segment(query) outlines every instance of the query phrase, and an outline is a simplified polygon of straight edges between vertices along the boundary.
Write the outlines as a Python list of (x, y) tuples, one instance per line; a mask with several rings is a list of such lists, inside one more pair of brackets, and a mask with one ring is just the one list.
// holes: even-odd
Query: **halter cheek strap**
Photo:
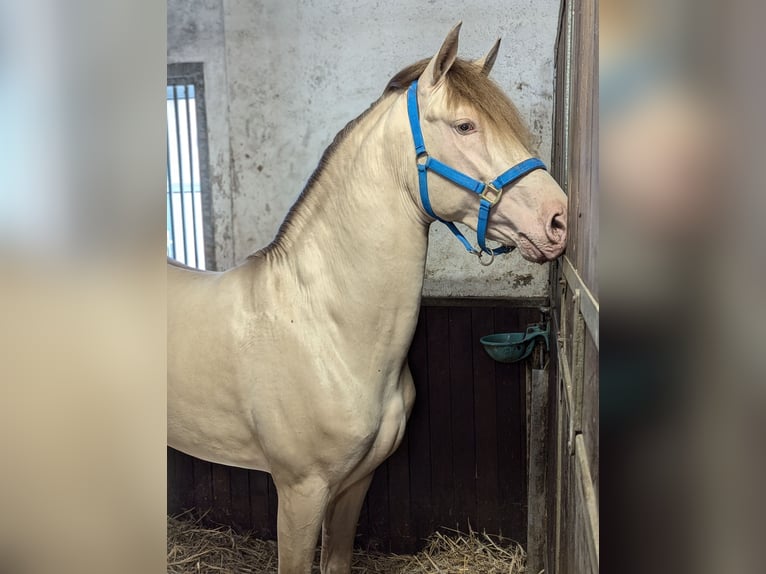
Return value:
[[(484, 253), (493, 256), (508, 252), (512, 249), (504, 246), (493, 249), (486, 247), (486, 234), (490, 210), (501, 198), (504, 188), (536, 169), (546, 169), (544, 163), (536, 158), (527, 159), (512, 167), (489, 183), (479, 181), (431, 157), (426, 150), (419, 119), (417, 96), (417, 80), (409, 87), (407, 97), (408, 115), (415, 148), (418, 173), (420, 198), (424, 209), (428, 215), (445, 224), (463, 245), (468, 252), (480, 256)], [(427, 174), (428, 170), (480, 196), (477, 230), (478, 249), (473, 247), (453, 222), (444, 220), (435, 214), (429, 200)]]

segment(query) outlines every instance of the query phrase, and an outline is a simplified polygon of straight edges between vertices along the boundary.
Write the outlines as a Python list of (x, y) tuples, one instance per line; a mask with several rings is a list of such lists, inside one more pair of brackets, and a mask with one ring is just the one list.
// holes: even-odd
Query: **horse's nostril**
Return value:
[(565, 243), (566, 237), (566, 232), (567, 226), (565, 213), (555, 213), (549, 222), (549, 225), (547, 229), (547, 234), (550, 241), (555, 244)]

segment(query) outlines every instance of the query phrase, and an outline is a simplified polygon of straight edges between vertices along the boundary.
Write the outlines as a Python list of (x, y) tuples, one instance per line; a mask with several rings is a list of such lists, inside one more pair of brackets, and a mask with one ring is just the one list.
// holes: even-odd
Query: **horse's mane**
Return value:
[(307, 182), (301, 193), (288, 212), (285, 218), (281, 224), (275, 237), (271, 244), (249, 255), (247, 259), (258, 258), (264, 256), (277, 249), (282, 245), (284, 238), (292, 224), (294, 216), (309, 194), (315, 183), (320, 177), (331, 158), (350, 132), (371, 112), (384, 96), (380, 96), (364, 113), (352, 120), (343, 128), (338, 132), (333, 140), (323, 153), (317, 166)]
[[(528, 149), (532, 149), (532, 137), (515, 106), (499, 87), (472, 62), (457, 58), (448, 71), (445, 80), (447, 89), (447, 105), (454, 107), (462, 103), (470, 104), (502, 133), (506, 133), (515, 138)], [(324, 152), (317, 167), (308, 180), (302, 192), (285, 217), (272, 243), (250, 255), (248, 259), (261, 257), (280, 247), (286, 234), (290, 228), (295, 214), (319, 178), (335, 152), (353, 129), (388, 95), (405, 91), (412, 83), (420, 77), (431, 59), (425, 59), (404, 68), (392, 77), (380, 97), (362, 114), (348, 123), (336, 136)]]

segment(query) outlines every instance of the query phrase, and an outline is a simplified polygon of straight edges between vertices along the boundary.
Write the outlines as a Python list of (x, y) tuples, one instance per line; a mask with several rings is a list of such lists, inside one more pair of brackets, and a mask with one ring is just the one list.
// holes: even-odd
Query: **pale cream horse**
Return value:
[[(513, 105), (487, 76), (495, 58), (498, 44), (480, 61), (457, 60), (458, 23), (433, 59), (408, 67), (394, 77), (379, 100), (337, 136), (280, 229), (275, 241), (240, 265), (223, 273), (200, 272), (177, 266), (168, 268), (168, 443), (176, 449), (213, 462), (271, 472), (278, 491), (278, 545), (280, 574), (309, 573), (321, 527), (322, 537), (321, 572), (348, 574), (358, 515), (374, 471), (399, 445), (416, 395), (406, 359), (418, 316), (431, 217), (424, 211), (420, 198), (413, 138), (408, 123), (406, 90), (415, 79), (422, 131), (430, 155), (470, 176), (486, 182), (530, 155), (526, 132)], [(491, 212), (487, 237), (508, 246), (516, 246), (525, 259), (540, 262), (556, 258), (566, 246), (566, 197), (546, 171), (536, 170), (508, 188)], [(479, 197), (435, 174), (427, 176), (431, 205), (438, 217), (476, 228)]]

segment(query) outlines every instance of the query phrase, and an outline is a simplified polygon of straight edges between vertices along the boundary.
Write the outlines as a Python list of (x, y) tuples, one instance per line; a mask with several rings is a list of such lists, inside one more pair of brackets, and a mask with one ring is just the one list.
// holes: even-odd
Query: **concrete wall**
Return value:
[[(216, 260), (220, 269), (230, 267), (272, 240), (281, 222), (336, 133), (378, 97), (390, 77), (402, 67), (436, 52), (449, 28), (462, 19), (460, 56), (473, 58), (483, 55), (498, 35), (504, 41), (492, 75), (514, 100), (538, 140), (540, 158), (550, 160), (554, 47), (560, 0), (466, 0), (449, 4), (435, 1), (375, 0), (168, 0), (168, 62), (201, 61), (205, 66), (205, 84), (216, 233)], [(547, 295), (547, 267), (526, 263), (517, 254), (500, 258), (490, 267), (483, 269), (441, 225), (433, 225), (424, 294), (428, 296), (468, 296), (535, 297)]]

